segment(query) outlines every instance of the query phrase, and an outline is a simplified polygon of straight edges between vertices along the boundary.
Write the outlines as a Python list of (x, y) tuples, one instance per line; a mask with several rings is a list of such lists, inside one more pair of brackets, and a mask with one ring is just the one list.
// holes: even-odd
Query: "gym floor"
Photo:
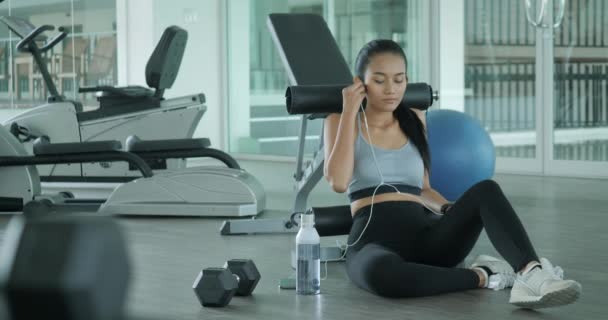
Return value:
[[(128, 237), (133, 266), (132, 283), (128, 304), (129, 314), (138, 319), (415, 319), (504, 319), (516, 316), (520, 319), (605, 319), (608, 315), (608, 306), (602, 293), (608, 285), (608, 233), (604, 231), (608, 225), (608, 181), (564, 178), (501, 175), (495, 178), (511, 201), (528, 231), (538, 253), (564, 268), (566, 277), (578, 280), (583, 286), (583, 295), (577, 303), (559, 308), (530, 311), (518, 309), (508, 304), (509, 291), (474, 290), (438, 296), (412, 299), (390, 299), (380, 298), (358, 288), (348, 280), (343, 263), (330, 263), (328, 267), (329, 277), (321, 283), (322, 294), (317, 296), (297, 296), (294, 290), (278, 290), (278, 280), (292, 274), (289, 261), (291, 247), (295, 234), (284, 234), (245, 236), (220, 236), (218, 231), (223, 219), (181, 218), (120, 218)], [(205, 267), (220, 266), (229, 258), (252, 258), (263, 276), (252, 297), (234, 297), (227, 307), (216, 309), (200, 307), (191, 287), (198, 272)], [(282, 210), (270, 210), (263, 217), (276, 217), (288, 214), (284, 209), (291, 207), (292, 195), (287, 193), (268, 194), (268, 207)], [(484, 233), (468, 259), (480, 253), (497, 254)], [(329, 195), (312, 199), (312, 205), (332, 205), (344, 203), (343, 195)], [(344, 241), (343, 237), (322, 239), (322, 245), (333, 245), (337, 239)], [(6, 227), (9, 217), (0, 217), (0, 237)]]

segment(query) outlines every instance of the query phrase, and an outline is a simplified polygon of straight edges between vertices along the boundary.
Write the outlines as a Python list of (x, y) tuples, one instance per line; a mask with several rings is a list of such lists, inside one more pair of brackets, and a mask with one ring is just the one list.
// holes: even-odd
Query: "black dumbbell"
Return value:
[[(8, 313), (5, 317), (13, 320), (28, 319), (81, 319), (94, 320), (119, 319), (123, 318), (130, 274), (130, 266), (125, 238), (119, 224), (110, 217), (100, 216), (88, 216), (74, 213), (55, 216), (47, 214), (38, 216), (34, 219), (19, 216), (12, 219), (6, 231), (0, 256), (4, 258), (0, 263), (0, 309), (6, 308)], [(1, 309), (0, 318), (4, 318)]]
[(239, 296), (248, 296), (252, 294), (261, 277), (259, 272), (253, 261), (248, 259), (232, 259), (227, 262), (223, 268), (206, 268), (201, 271), (195, 280), (193, 286), (194, 291), (201, 304), (205, 307), (223, 307), (227, 305), (235, 294)]

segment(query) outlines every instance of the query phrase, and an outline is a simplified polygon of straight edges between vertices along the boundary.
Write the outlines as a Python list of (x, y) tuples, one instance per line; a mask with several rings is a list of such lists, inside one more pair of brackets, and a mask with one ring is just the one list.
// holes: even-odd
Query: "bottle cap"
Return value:
[(306, 213), (301, 215), (301, 226), (313, 226), (314, 224), (314, 214), (310, 213)]

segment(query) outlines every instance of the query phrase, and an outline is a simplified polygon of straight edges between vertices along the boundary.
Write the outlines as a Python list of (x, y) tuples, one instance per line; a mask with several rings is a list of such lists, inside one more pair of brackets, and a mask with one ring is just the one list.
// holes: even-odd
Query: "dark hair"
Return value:
[[(424, 163), (424, 167), (430, 172), (430, 153), (426, 137), (426, 133), (423, 124), (414, 111), (406, 107), (401, 103), (392, 114), (398, 119), (401, 130), (412, 141), (419, 151)], [(402, 48), (395, 42), (391, 40), (377, 39), (367, 43), (359, 52), (355, 62), (355, 71), (357, 76), (363, 81), (365, 72), (369, 64), (372, 57), (378, 54), (385, 53), (391, 53), (400, 56), (404, 59), (407, 75), (407, 58)]]

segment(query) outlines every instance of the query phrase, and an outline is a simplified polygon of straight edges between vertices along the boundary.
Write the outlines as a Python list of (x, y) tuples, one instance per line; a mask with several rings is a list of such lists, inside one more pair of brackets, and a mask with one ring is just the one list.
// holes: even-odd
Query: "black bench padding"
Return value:
[(210, 141), (208, 138), (186, 139), (149, 140), (141, 140), (136, 136), (131, 136), (127, 139), (126, 146), (126, 151), (131, 152), (145, 152), (170, 151), (191, 150), (207, 148), (210, 146)]
[(344, 235), (349, 234), (352, 224), (352, 218), (350, 206), (346, 205), (341, 206), (321, 207), (314, 207), (310, 209), (313, 213), (315, 217), (315, 227), (320, 236), (327, 236)]
[[(339, 85), (309, 85), (289, 86), (286, 92), (286, 102), (287, 112), (292, 115), (300, 114), (333, 113), (342, 113), (342, 89), (350, 84), (341, 84)], [(402, 103), (404, 107), (425, 110), (429, 108), (433, 103), (433, 90), (427, 83), (409, 83), (403, 97)]]
[(97, 141), (89, 142), (67, 143), (50, 143), (39, 140), (34, 143), (33, 151), (35, 155), (39, 156), (48, 155), (58, 155), (81, 154), (95, 153), (117, 151), (121, 151), (122, 147), (121, 143), (118, 141)]

